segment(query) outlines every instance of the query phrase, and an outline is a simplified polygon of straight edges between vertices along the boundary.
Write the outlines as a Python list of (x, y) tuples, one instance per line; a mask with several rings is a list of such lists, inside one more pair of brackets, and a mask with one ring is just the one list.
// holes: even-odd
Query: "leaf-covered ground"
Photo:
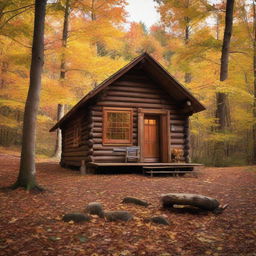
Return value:
[[(77, 171), (60, 168), (57, 163), (44, 160), (37, 164), (37, 181), (49, 191), (41, 194), (34, 194), (28, 193), (21, 189), (7, 192), (0, 192), (0, 255), (70, 255), (116, 255), (151, 255), (166, 256), (170, 255), (181, 256), (207, 255), (222, 256), (256, 256), (256, 167), (205, 168), (199, 178), (189, 177), (147, 177), (137, 174), (103, 175), (96, 175), (80, 176)], [(212, 213), (196, 213), (176, 211), (164, 211), (160, 209), (159, 197), (161, 193), (176, 192), (197, 193), (216, 198), (223, 204), (229, 204), (228, 208), (219, 216)], [(60, 219), (64, 213), (82, 211), (88, 203), (94, 201), (100, 201), (106, 210), (127, 210), (134, 213), (135, 219), (127, 223), (113, 223), (94, 217), (91, 222), (82, 224), (63, 223)], [(11, 184), (15, 181), (18, 171), (19, 157), (0, 154), (0, 186), (6, 186)], [(125, 196), (134, 196), (149, 201), (152, 205), (146, 208), (140, 206), (126, 205), (120, 203)], [(167, 226), (145, 223), (142, 219), (157, 215), (164, 215), (170, 220), (171, 225)]]

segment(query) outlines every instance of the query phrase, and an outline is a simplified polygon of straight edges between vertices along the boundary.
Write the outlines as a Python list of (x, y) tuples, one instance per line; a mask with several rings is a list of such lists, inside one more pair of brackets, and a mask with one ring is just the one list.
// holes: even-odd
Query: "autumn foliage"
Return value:
[[(192, 129), (192, 155), (193, 161), (198, 161), (208, 164), (216, 164), (221, 165), (250, 163), (254, 161), (253, 156), (253, 127), (255, 127), (255, 115), (253, 111), (255, 95), (253, 65), (254, 43), (253, 4), (249, 1), (242, 0), (236, 1), (234, 13), (234, 20), (229, 62), (229, 78), (224, 82), (219, 81), (220, 58), (223, 36), (225, 12), (225, 5), (220, 1), (214, 4), (210, 1), (186, 1), (160, 0), (154, 1), (161, 16), (161, 21), (148, 29), (143, 23), (127, 23), (126, 0), (92, 0), (70, 1), (69, 29), (66, 48), (62, 46), (62, 33), (66, 0), (49, 1), (47, 8), (45, 38), (45, 62), (42, 80), (42, 88), (40, 109), (38, 119), (37, 153), (48, 155), (53, 153), (56, 135), (47, 133), (49, 129), (55, 121), (57, 104), (65, 104), (67, 110), (71, 108), (81, 97), (136, 56), (146, 51), (159, 61), (165, 68), (181, 82), (207, 107), (207, 111), (193, 116), (191, 121)], [(0, 146), (21, 146), (21, 132), (24, 104), (28, 88), (29, 70), (33, 26), (33, 1), (6, 0), (0, 6)], [(216, 109), (216, 95), (219, 91), (227, 94), (229, 99), (230, 117), (230, 128), (220, 133), (217, 128)], [(214, 154), (215, 145), (220, 141), (225, 144), (225, 151), (221, 163), (216, 163)], [(65, 54), (65, 79), (60, 82), (60, 65), (63, 54)]]

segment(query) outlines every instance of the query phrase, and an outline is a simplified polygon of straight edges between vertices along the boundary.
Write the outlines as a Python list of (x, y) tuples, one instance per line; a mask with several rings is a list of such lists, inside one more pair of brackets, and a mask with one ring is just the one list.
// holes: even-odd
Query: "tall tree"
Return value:
[[(232, 33), (233, 22), (234, 0), (227, 0), (226, 5), (225, 27), (224, 32), (221, 55), (220, 76), (219, 78), (221, 82), (225, 81), (228, 77), (228, 66), (229, 62), (230, 44)], [(222, 133), (226, 132), (229, 127), (230, 129), (230, 110), (229, 105), (228, 94), (224, 92), (216, 92), (216, 109), (217, 127), (217, 131)], [(223, 141), (218, 141), (215, 146), (215, 165), (220, 165), (223, 160), (223, 156), (227, 155), (227, 147)]]
[[(225, 81), (228, 77), (228, 72), (229, 54), (230, 44), (232, 32), (233, 20), (234, 0), (227, 0), (226, 7), (225, 27), (222, 48), (221, 56), (220, 75), (220, 80), (221, 82)], [(230, 113), (228, 100), (228, 96), (227, 94), (222, 92), (218, 92), (216, 95), (217, 104), (216, 111), (216, 116), (218, 119), (218, 127), (220, 131), (224, 131), (226, 128), (230, 127)]]
[(253, 81), (254, 86), (253, 87), (253, 94), (254, 98), (253, 103), (253, 115), (254, 119), (253, 128), (253, 163), (256, 164), (256, 8), (255, 1), (253, 0), (252, 6), (253, 8), (253, 47), (253, 77), (254, 77)]
[[(66, 74), (66, 55), (65, 51), (67, 47), (68, 35), (69, 20), (70, 12), (70, 0), (66, 0), (64, 10), (63, 30), (62, 31), (62, 52), (61, 56), (60, 73), (60, 83), (63, 84)], [(61, 154), (62, 146), (62, 139), (61, 130), (57, 128), (57, 133), (54, 157), (59, 158), (60, 158)], [(64, 115), (64, 104), (58, 104), (57, 109), (57, 121), (59, 121)]]
[(20, 165), (19, 174), (16, 182), (12, 188), (23, 187), (27, 190), (36, 189), (42, 189), (37, 185), (35, 176), (36, 172), (35, 161), (35, 150), (36, 128), (36, 122), (39, 105), (40, 98), (41, 82), (41, 76), (44, 60), (44, 32), (45, 16), (46, 4), (47, 0), (35, 0), (34, 30), (33, 39), (32, 53), (32, 57), (30, 71), (30, 81), (28, 93), (26, 102), (23, 123), (23, 128), (22, 145)]

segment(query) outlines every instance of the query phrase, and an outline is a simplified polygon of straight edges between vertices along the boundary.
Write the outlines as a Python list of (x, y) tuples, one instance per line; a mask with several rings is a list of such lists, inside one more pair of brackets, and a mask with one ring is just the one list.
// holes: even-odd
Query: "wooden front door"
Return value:
[(160, 145), (159, 126), (159, 117), (157, 116), (145, 116), (144, 119), (144, 138), (143, 142), (144, 144), (143, 146), (144, 150), (143, 155), (145, 163), (146, 162), (159, 162), (160, 160)]

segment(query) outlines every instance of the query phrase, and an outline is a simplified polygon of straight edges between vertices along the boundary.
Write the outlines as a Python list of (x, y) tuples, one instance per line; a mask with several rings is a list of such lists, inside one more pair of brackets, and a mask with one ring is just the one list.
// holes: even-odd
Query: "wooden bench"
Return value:
[[(143, 174), (147, 173), (148, 175), (149, 173), (152, 178), (153, 176), (153, 174), (176, 174), (174, 175), (183, 174), (191, 174), (196, 177), (199, 173), (198, 171), (182, 170), (184, 171), (168, 170), (161, 170), (164, 169), (174, 169), (172, 168), (178, 169), (182, 168), (183, 169), (187, 169), (183, 167), (178, 168), (176, 165), (175, 167), (169, 166), (160, 166), (162, 167), (156, 166), (144, 166), (143, 169)], [(190, 166), (189, 168), (191, 168)], [(157, 169), (159, 170), (156, 170)]]
[(140, 147), (136, 146), (132, 146), (128, 147), (121, 147), (113, 148), (113, 152), (124, 152), (125, 154), (125, 161), (126, 163), (130, 161), (134, 161), (134, 159), (137, 163), (138, 162), (140, 158)]

